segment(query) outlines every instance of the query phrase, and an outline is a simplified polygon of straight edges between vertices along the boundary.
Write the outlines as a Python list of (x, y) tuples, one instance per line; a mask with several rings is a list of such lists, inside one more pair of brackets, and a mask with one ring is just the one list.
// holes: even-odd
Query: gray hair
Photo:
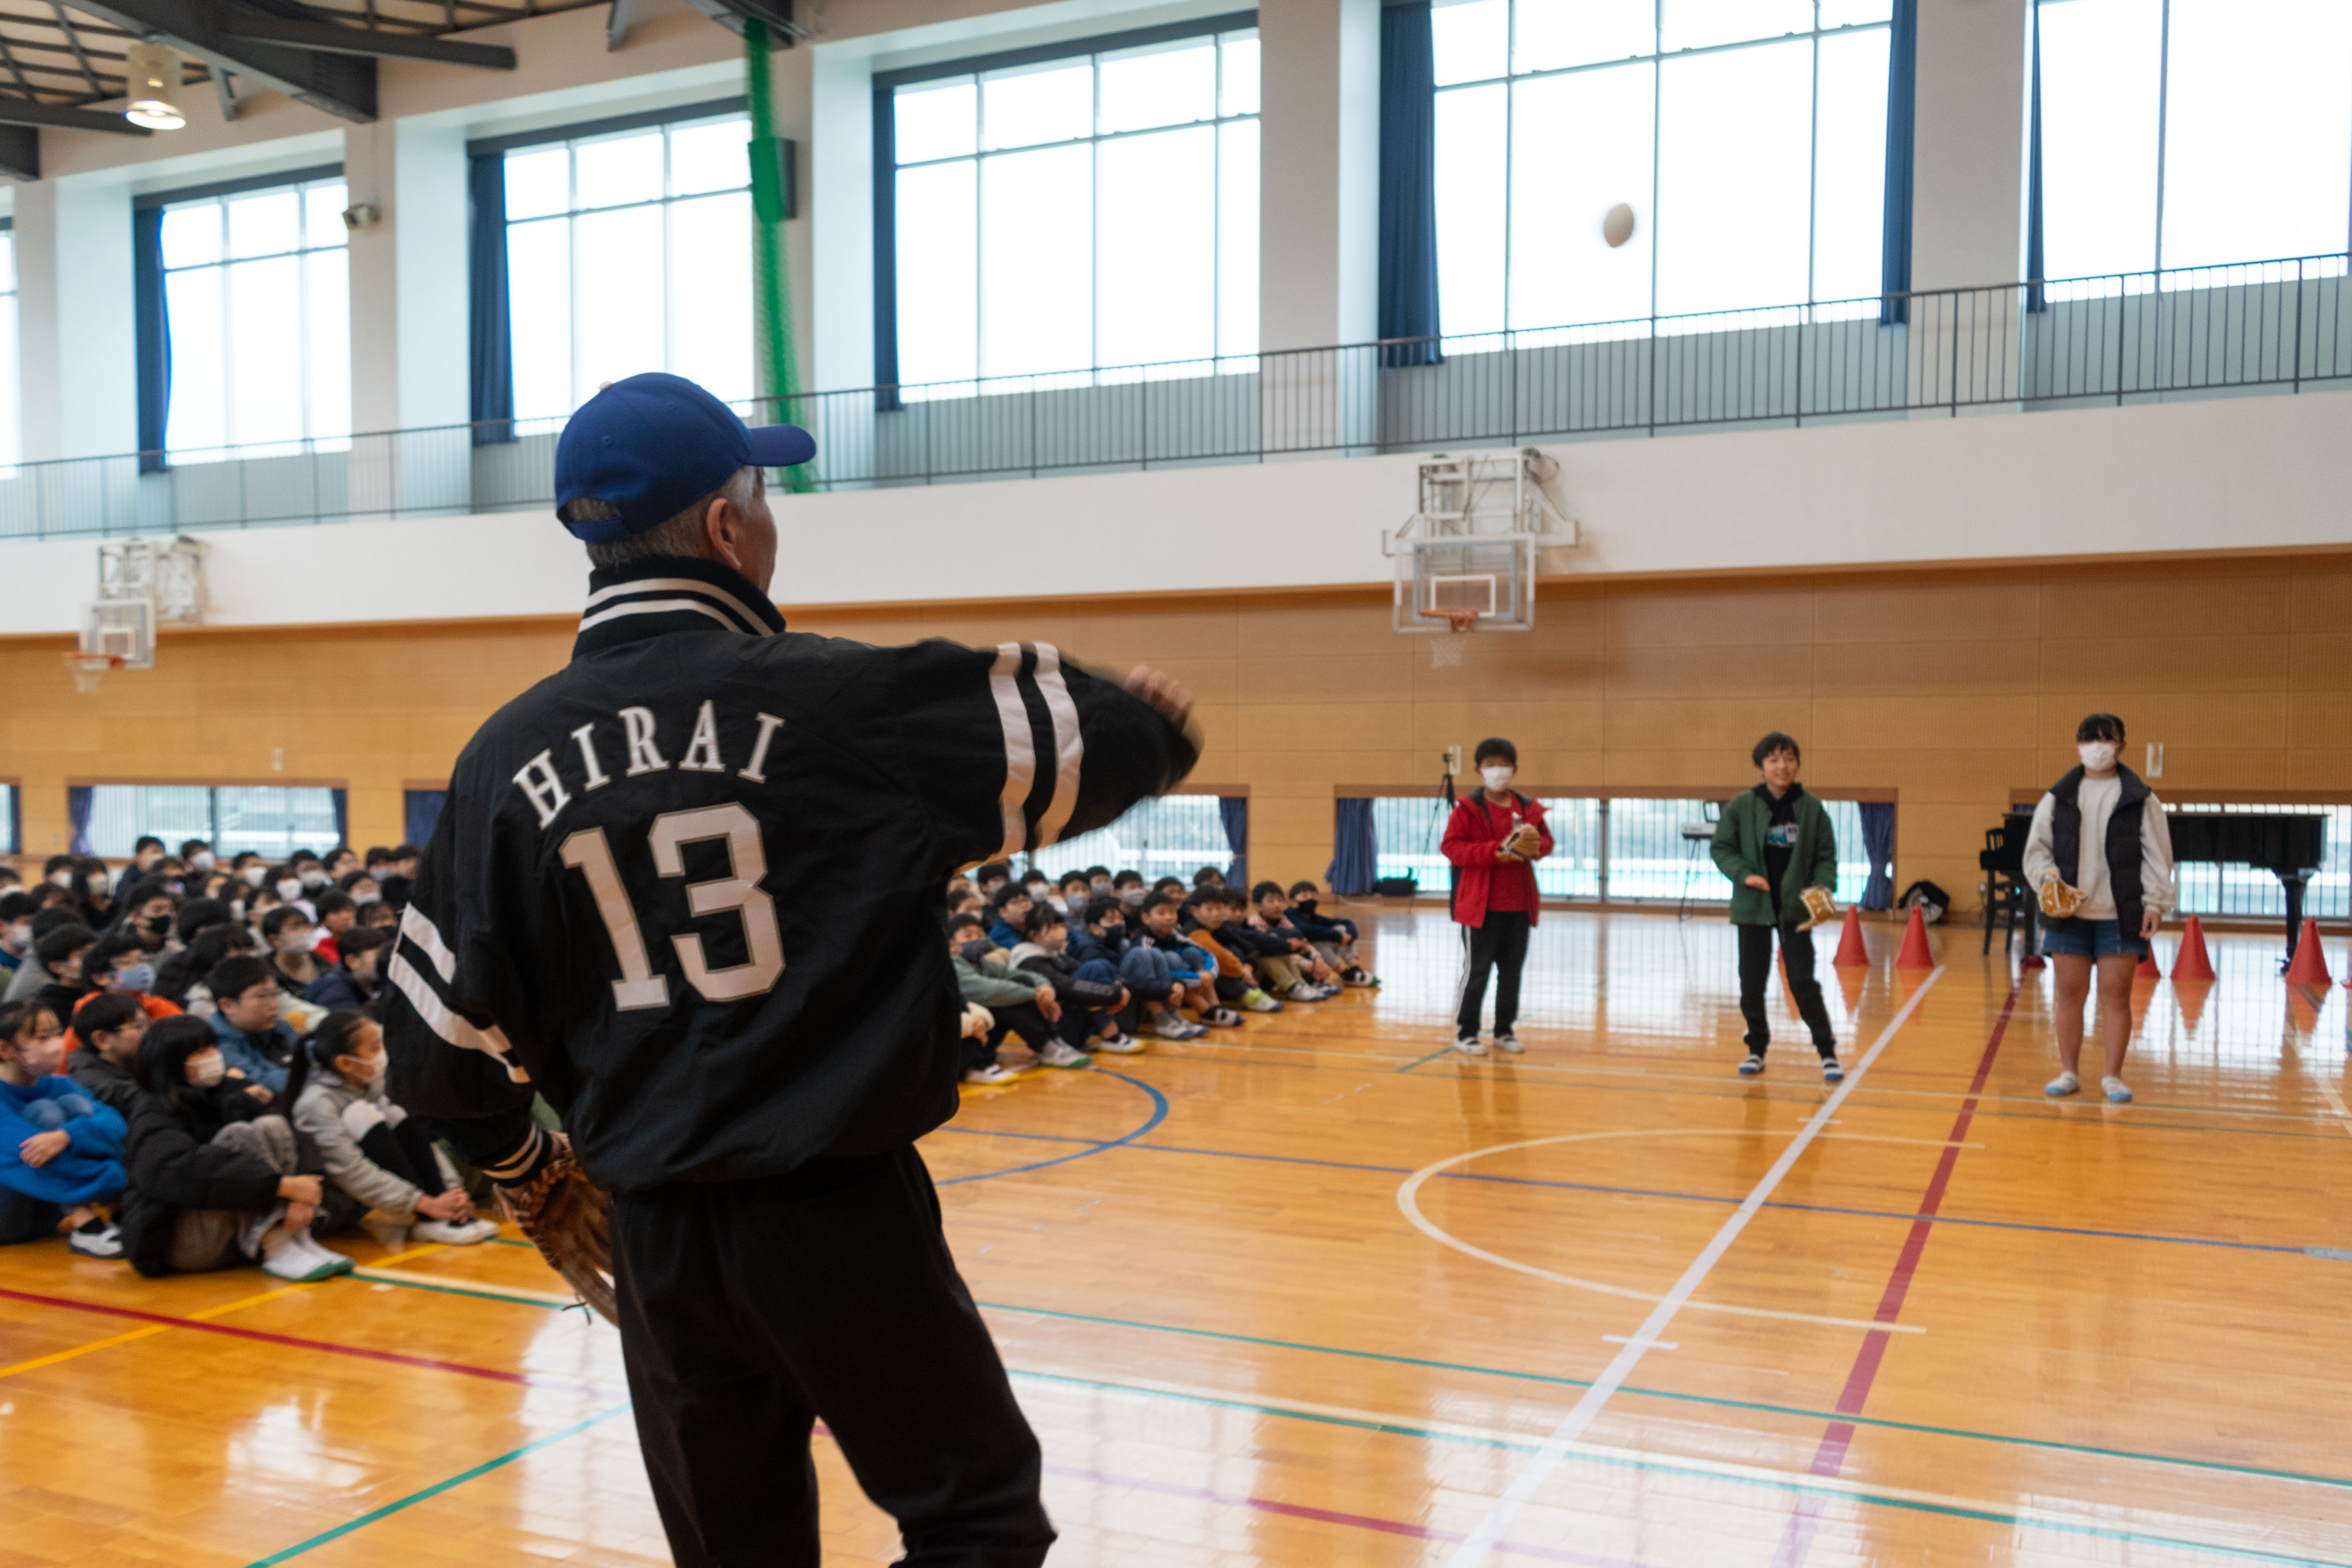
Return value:
[[(612, 567), (658, 556), (702, 557), (704, 527), (709, 502), (722, 499), (745, 510), (760, 491), (765, 476), (758, 467), (747, 466), (738, 469), (725, 483), (668, 519), (637, 534), (601, 542), (586, 543), (586, 552), (593, 567)], [(609, 520), (619, 517), (617, 505), (595, 497), (580, 497), (560, 508), (558, 515), (566, 523)]]

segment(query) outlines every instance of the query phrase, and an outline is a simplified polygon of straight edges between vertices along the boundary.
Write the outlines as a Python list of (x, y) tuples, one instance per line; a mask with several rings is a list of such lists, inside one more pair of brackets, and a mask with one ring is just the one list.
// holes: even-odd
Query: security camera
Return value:
[(367, 203), (353, 205), (341, 211), (341, 216), (348, 231), (356, 232), (374, 226), (381, 220), (381, 208), (376, 204)]

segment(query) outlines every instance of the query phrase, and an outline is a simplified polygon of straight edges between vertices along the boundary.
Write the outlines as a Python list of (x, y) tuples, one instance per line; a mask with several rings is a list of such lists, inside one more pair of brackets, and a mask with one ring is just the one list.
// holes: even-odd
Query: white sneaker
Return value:
[(1524, 1047), (1512, 1033), (1506, 1031), (1499, 1031), (1495, 1035), (1493, 1043), (1496, 1049), (1509, 1054), (1523, 1054)]
[(1160, 1038), (1174, 1041), (1187, 1040), (1197, 1037), (1206, 1033), (1205, 1029), (1184, 1019), (1181, 1015), (1171, 1008), (1160, 1014), (1154, 1030)]
[(119, 1228), (114, 1225), (94, 1218), (68, 1234), (69, 1250), (81, 1255), (108, 1259), (121, 1258), (124, 1251)]
[(2130, 1103), (2133, 1099), (2132, 1091), (2119, 1077), (2106, 1076), (2102, 1079), (2102, 1088), (2106, 1099), (2113, 1103)]
[(1243, 996), (1242, 1005), (1246, 1010), (1260, 1013), (1276, 1013), (1283, 1010), (1283, 1004), (1261, 989), (1253, 987)]
[(1291, 986), (1284, 994), (1286, 1000), (1302, 1003), (1315, 1003), (1326, 999), (1325, 994), (1318, 988), (1302, 981)]
[(2078, 1092), (2081, 1087), (2079, 1076), (2074, 1072), (2064, 1070), (2047, 1083), (2044, 1089), (2045, 1095), (2055, 1097), (2070, 1096)]
[(411, 1227), (411, 1237), (415, 1241), (453, 1246), (472, 1246), (489, 1240), (497, 1236), (499, 1228), (496, 1223), (486, 1218), (478, 1217), (472, 1220), (460, 1222), (422, 1221)]
[(1093, 1048), (1096, 1052), (1120, 1055), (1140, 1054), (1147, 1048), (1144, 1042), (1133, 1037), (1122, 1033), (1116, 1036), (1095, 1042)]
[(332, 1278), (344, 1271), (330, 1259), (320, 1257), (319, 1249), (300, 1245), (289, 1237), (261, 1265), (263, 1271), (276, 1278), (295, 1282), (311, 1282)]
[(1488, 1054), (1486, 1047), (1475, 1033), (1457, 1035), (1453, 1044), (1453, 1048), (1462, 1054), (1473, 1057), (1483, 1057)]
[(1059, 1068), (1085, 1068), (1092, 1065), (1092, 1058), (1061, 1040), (1054, 1040), (1048, 1044), (1039, 1055), (1039, 1059), (1045, 1067)]
[(350, 1273), (355, 1268), (355, 1263), (352, 1259), (332, 1249), (325, 1247), (311, 1233), (305, 1231), (292, 1237), (292, 1245), (299, 1248), (307, 1249), (311, 1256), (331, 1267), (335, 1273)]
[(963, 1076), (963, 1081), (970, 1084), (991, 1086), (1005, 1084), (1014, 1080), (1016, 1075), (997, 1063), (967, 1070)]

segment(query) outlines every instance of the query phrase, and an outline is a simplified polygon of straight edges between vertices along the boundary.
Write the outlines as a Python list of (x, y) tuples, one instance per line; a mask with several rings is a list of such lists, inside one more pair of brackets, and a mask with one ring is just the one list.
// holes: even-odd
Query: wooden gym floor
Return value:
[[(2052, 1101), (2048, 978), (1979, 958), (1973, 929), (1938, 933), (1945, 970), (1895, 974), (1892, 927), (1870, 931), (1877, 966), (1829, 985), (1852, 1078), (1833, 1097), (1776, 987), (1770, 1070), (1742, 1081), (1731, 932), (1718, 918), (1548, 915), (1531, 953), (1523, 1058), (1465, 1062), (1444, 1049), (1457, 944), (1442, 914), (1373, 916), (1383, 990), (1273, 1016), (1209, 1041), (969, 1094), (960, 1118), (926, 1142), (955, 1248), (1044, 1440), (1058, 1564), (1756, 1564), (2352, 1563), (2352, 1117), (2345, 1106), (2346, 992), (2293, 993), (2276, 977), (2275, 937), (2219, 937), (2210, 987), (2138, 986), (2134, 1106)], [(45, 1242), (0, 1254), (0, 1564), (148, 1563), (198, 1565), (667, 1562), (634, 1445), (615, 1334), (558, 1304), (553, 1278), (510, 1236), (503, 1245), (387, 1253), (350, 1240), (361, 1276), (284, 1289), (253, 1271), (151, 1282)], [(830, 1563), (888, 1563), (897, 1539), (820, 1437)]]

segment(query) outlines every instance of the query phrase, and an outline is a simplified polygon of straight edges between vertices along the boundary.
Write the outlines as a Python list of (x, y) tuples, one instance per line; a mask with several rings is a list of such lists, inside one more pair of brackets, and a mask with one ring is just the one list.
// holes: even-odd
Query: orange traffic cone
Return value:
[(1917, 904), (1911, 906), (1908, 923), (1895, 966), (1898, 970), (1933, 969), (1936, 965), (1936, 961), (1928, 942), (1923, 911)]
[(1832, 965), (1835, 968), (1867, 968), (1870, 963), (1864, 942), (1858, 910), (1850, 905), (1844, 912), (1843, 921), (1839, 945)]
[(2306, 918), (2298, 939), (2293, 958), (2286, 972), (2285, 980), (2291, 985), (2328, 986), (2332, 982), (2321, 949), (2316, 919)]
[(2189, 917), (2180, 945), (2176, 956), (2171, 977), (2176, 983), (2192, 980), (2209, 981), (2214, 978), (2214, 971), (2209, 956), (2199, 917), (2193, 914)]
[(2154, 951), (2152, 943), (2149, 952), (2136, 968), (2133, 977), (2135, 982), (2161, 980), (2163, 975), (2154, 957)]

